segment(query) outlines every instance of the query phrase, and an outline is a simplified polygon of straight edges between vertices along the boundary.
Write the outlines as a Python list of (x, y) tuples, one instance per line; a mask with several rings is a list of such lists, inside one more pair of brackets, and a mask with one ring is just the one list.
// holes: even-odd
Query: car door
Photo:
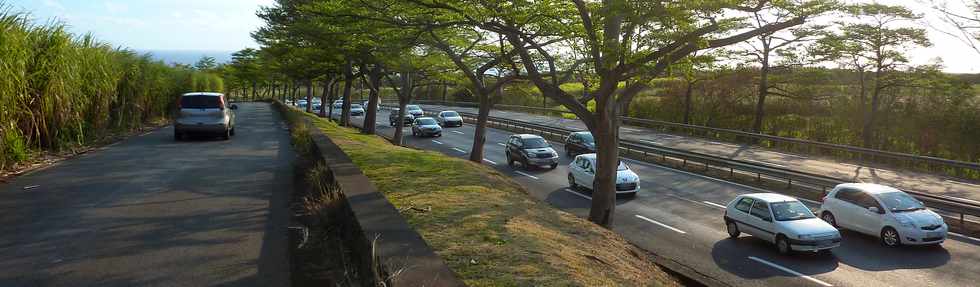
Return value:
[(842, 188), (835, 193), (834, 199), (831, 203), (829, 210), (833, 213), (837, 224), (840, 227), (856, 231), (863, 232), (854, 219), (858, 214), (858, 205), (857, 200), (860, 190), (849, 188)]
[(756, 200), (753, 204), (748, 218), (749, 224), (753, 225), (758, 232), (756, 236), (771, 242), (774, 241), (775, 233), (775, 228), (768, 202), (760, 200)]
[(580, 185), (580, 179), (582, 175), (582, 163), (584, 159), (580, 157), (574, 160), (569, 166), (569, 171), (572, 176), (574, 181), (576, 185)]
[[(877, 200), (869, 194), (860, 190), (857, 195), (857, 200), (859, 209), (854, 210), (854, 216), (853, 220), (860, 231), (868, 234), (877, 235), (881, 229), (882, 216), (884, 215), (884, 210)], [(876, 207), (879, 212), (872, 212), (868, 207)]]
[(579, 141), (578, 134), (573, 134), (571, 135), (570, 135), (565, 148), (572, 154), (578, 154), (580, 153), (577, 145)]
[(511, 137), (508, 141), (507, 148), (507, 154), (510, 158), (512, 160), (517, 160), (519, 159), (517, 153), (519, 153), (518, 149), (519, 139), (515, 137)]
[(595, 174), (595, 162), (589, 158), (585, 158), (583, 165), (583, 170), (580, 184), (589, 188), (589, 189), (593, 189), (593, 185)]
[(728, 216), (735, 221), (738, 228), (741, 231), (754, 236), (759, 236), (756, 234), (760, 233), (755, 227), (751, 225), (748, 218), (751, 216), (749, 213), (753, 204), (755, 201), (755, 199), (750, 197), (742, 197), (736, 202), (735, 206), (735, 210), (729, 213)]

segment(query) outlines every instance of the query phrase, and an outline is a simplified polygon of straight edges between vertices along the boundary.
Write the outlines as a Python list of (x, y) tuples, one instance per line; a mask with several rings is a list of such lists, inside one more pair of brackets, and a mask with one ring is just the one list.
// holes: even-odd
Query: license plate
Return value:
[(928, 232), (927, 235), (927, 237), (941, 237), (942, 235), (942, 233), (940, 232)]

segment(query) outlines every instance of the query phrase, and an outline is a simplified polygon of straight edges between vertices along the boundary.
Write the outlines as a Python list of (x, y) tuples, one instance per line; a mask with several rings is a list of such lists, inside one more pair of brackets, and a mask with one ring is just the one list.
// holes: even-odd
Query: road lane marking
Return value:
[(972, 186), (976, 187), (980, 187), (980, 185), (976, 184), (963, 182), (950, 180), (945, 180), (946, 183), (953, 184), (958, 184)]
[(655, 141), (649, 140), (640, 140), (640, 141), (653, 144), (658, 145), (659, 145), (661, 144)]
[(455, 148), (451, 148), (454, 150), (462, 153), (467, 153), (467, 151), (457, 148), (453, 147)]
[(783, 168), (787, 168), (786, 166), (778, 164), (767, 162), (749, 159), (742, 159), (740, 160), (756, 163), (766, 165), (775, 166)]
[(506, 144), (504, 143), (496, 143), (501, 146), (506, 146)]
[(980, 243), (980, 238), (976, 238), (961, 234), (953, 232), (948, 232), (948, 234), (963, 238), (977, 243)]
[(591, 200), (593, 198), (588, 196), (573, 190), (566, 188), (565, 191), (573, 194), (586, 199)]
[(443, 145), (443, 143), (439, 141), (436, 140), (432, 140), (432, 142), (437, 144), (439, 145)]
[(753, 256), (750, 256), (747, 258), (763, 264), (796, 276), (803, 278), (820, 285), (829, 287), (834, 285), (828, 283), (803, 274), (782, 266)]
[(485, 158), (482, 160), (485, 161), (493, 165), (497, 165), (497, 163), (493, 161), (489, 160)]
[(514, 171), (517, 173), (531, 178), (536, 180), (540, 178), (537, 177), (520, 171)]
[(461, 135), (465, 133), (458, 131), (453, 130), (455, 131), (451, 131), (451, 132), (459, 134), (461, 134)]
[(635, 217), (639, 218), (646, 221), (660, 226), (671, 230), (682, 234), (686, 234), (686, 232), (682, 230), (676, 228), (665, 224), (648, 218), (637, 214)]
[[(717, 205), (706, 201), (700, 202), (693, 200), (681, 197), (676, 195), (668, 194), (667, 196), (671, 197), (685, 201), (699, 205), (704, 205), (710, 207), (717, 207)], [(724, 209), (724, 207), (721, 208)]]
[(726, 209), (726, 206), (719, 204), (708, 201), (702, 201), (703, 203), (717, 207), (721, 209)]

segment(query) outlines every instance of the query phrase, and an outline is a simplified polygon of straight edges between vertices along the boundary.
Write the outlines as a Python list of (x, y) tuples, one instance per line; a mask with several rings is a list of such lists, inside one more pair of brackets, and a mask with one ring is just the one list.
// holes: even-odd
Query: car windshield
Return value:
[(363, 109), (363, 107), (359, 104), (352, 104), (351, 107), (351, 109)]
[(217, 96), (182, 96), (181, 99), (181, 108), (203, 109), (208, 108), (220, 108), (220, 98)]
[(421, 108), (419, 106), (415, 105), (409, 105), (405, 107), (407, 108), (406, 109), (410, 111), (414, 111), (421, 110)]
[(527, 149), (532, 149), (549, 147), (550, 145), (547, 141), (542, 138), (529, 138), (524, 140), (524, 148)]
[(594, 143), (594, 138), (591, 133), (581, 133), (580, 135), (579, 133), (579, 138), (585, 143)]
[(435, 120), (431, 118), (422, 118), (424, 119), (419, 119), (418, 122), (419, 125), (435, 125), (437, 124)]
[(458, 117), (458, 114), (455, 112), (443, 112), (442, 115), (444, 117)]
[(620, 171), (629, 170), (629, 168), (623, 161), (619, 161), (619, 164), (617, 170)]
[(920, 202), (907, 194), (903, 192), (889, 192), (880, 194), (879, 193), (878, 197), (885, 207), (893, 212), (902, 212), (920, 210), (925, 208)]
[(782, 202), (772, 203), (771, 208), (776, 221), (788, 221), (804, 219), (815, 218), (814, 214), (805, 205), (798, 201), (793, 201), (789, 202)]

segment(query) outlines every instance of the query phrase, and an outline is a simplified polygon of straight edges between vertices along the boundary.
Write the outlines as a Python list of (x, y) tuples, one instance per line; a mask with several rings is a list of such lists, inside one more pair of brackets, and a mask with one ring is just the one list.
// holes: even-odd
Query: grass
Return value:
[(0, 0), (0, 171), (18, 168), (17, 164), (24, 163), (37, 158), (45, 152), (58, 152), (87, 146), (107, 136), (141, 129), (145, 123), (170, 116), (179, 93), (195, 90), (220, 91), (223, 87), (222, 79), (216, 75), (197, 71), (184, 67), (175, 67), (151, 59), (150, 55), (141, 55), (100, 41), (89, 35), (78, 36), (67, 32), (66, 24), (55, 21), (40, 24), (34, 23), (30, 15), (14, 11)]
[(394, 146), (378, 136), (360, 134), (355, 130), (342, 128), (326, 120), (312, 117), (316, 126), (341, 147), (387, 197), (455, 272), (470, 286), (607, 286), (620, 285), (679, 286), (678, 281), (656, 266), (646, 252), (632, 245), (616, 234), (568, 213), (556, 209), (531, 197), (518, 185), (499, 173), (482, 165), (432, 152)]

